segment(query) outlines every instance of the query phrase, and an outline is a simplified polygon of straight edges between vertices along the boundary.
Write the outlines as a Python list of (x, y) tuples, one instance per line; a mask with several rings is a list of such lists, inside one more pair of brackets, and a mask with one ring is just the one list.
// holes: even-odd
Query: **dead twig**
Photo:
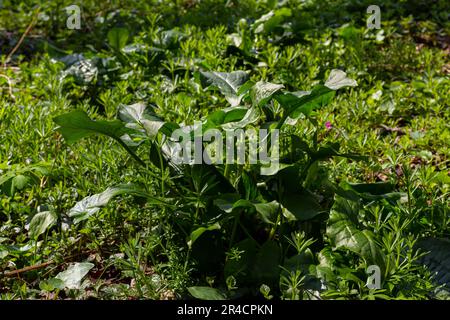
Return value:
[(37, 19), (40, 8), (38, 8), (35, 13), (32, 20), (29, 24), (19, 40), (15, 46), (7, 56), (4, 62), (4, 63), (3, 67), (6, 68), (6, 66), (9, 62), (14, 54), (19, 48), (29, 32), (30, 32)]
[(54, 263), (54, 262), (55, 261), (51, 260), (49, 261), (35, 265), (30, 266), (15, 270), (11, 271), (4, 272), (3, 275), (6, 277), (12, 277), (17, 276), (22, 273), (31, 271), (43, 268), (50, 265)]
[[(2, 273), (0, 271), (0, 275), (2, 275), (6, 277), (11, 277), (20, 276), (20, 274), (31, 271), (44, 268), (50, 265), (57, 263), (55, 260), (49, 260), (49, 261), (34, 265), (15, 270), (10, 271), (6, 271)], [(65, 257), (62, 262), (58, 264), (58, 266), (78, 256), (84, 253), (78, 253)]]

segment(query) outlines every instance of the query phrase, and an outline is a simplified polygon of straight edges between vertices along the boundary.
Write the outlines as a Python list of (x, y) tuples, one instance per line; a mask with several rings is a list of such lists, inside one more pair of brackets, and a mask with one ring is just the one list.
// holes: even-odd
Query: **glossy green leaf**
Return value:
[(123, 123), (117, 120), (111, 121), (106, 121), (102, 120), (96, 121), (91, 120), (85, 111), (80, 110), (77, 110), (55, 117), (54, 120), (59, 126), (58, 131), (60, 131), (67, 143), (73, 143), (81, 139), (97, 133), (106, 135), (114, 139), (119, 140), (121, 136), (128, 132)]
[(256, 255), (255, 263), (253, 266), (253, 276), (258, 283), (259, 284), (267, 284), (270, 286), (275, 286), (279, 279), (281, 256), (281, 250), (279, 245), (274, 241), (267, 241), (261, 247)]
[(191, 247), (194, 243), (204, 232), (208, 231), (217, 230), (221, 228), (218, 222), (214, 224), (207, 227), (200, 227), (193, 231), (190, 235), (188, 242), (188, 246)]
[(155, 115), (151, 113), (144, 103), (137, 103), (130, 105), (121, 105), (119, 109), (119, 118), (126, 123), (126, 127), (137, 129), (141, 128), (145, 129), (145, 131), (148, 137), (153, 138), (157, 135), (159, 131), (162, 131), (165, 135), (170, 136), (174, 128), (167, 123), (162, 120)]
[(357, 221), (359, 205), (339, 197), (337, 197), (335, 203), (331, 209), (329, 221), (328, 221), (326, 233), (335, 248), (343, 248), (356, 253), (368, 263), (366, 264), (374, 264), (379, 266), (381, 270), (385, 270), (385, 257), (383, 253), (375, 239), (375, 236), (372, 231), (365, 229), (361, 229)]
[(299, 96), (295, 95), (292, 93), (279, 94), (275, 95), (275, 98), (286, 111), (290, 118), (294, 119), (298, 118), (302, 114), (307, 116), (311, 114), (312, 111), (328, 104), (331, 100), (335, 94), (335, 92), (327, 87), (320, 85), (318, 85), (313, 88), (311, 92), (303, 93)]
[(316, 198), (313, 194), (307, 191), (302, 191), (298, 193), (286, 193), (283, 198), (281, 203), (284, 209), (294, 216), (297, 220), (302, 221), (309, 220), (320, 214), (325, 211), (321, 207)]

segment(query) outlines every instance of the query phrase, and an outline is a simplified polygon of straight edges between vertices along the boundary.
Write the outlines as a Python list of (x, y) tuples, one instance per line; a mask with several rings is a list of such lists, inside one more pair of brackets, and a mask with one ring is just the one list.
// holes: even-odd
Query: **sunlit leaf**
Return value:
[(68, 269), (64, 271), (59, 273), (55, 278), (61, 280), (64, 288), (73, 289), (80, 289), (81, 281), (95, 265), (91, 263), (85, 262), (83, 263), (76, 263), (71, 265)]
[(231, 105), (232, 106), (238, 106), (244, 94), (238, 95), (238, 91), (240, 87), (247, 81), (249, 77), (247, 73), (243, 71), (235, 71), (230, 73), (218, 72), (201, 72), (202, 76), (205, 77), (208, 84), (217, 87)]
[(40, 212), (34, 215), (30, 222), (28, 232), (30, 238), (34, 239), (45, 232), (45, 231), (57, 221), (57, 215), (50, 211), (43, 211), (45, 212)]

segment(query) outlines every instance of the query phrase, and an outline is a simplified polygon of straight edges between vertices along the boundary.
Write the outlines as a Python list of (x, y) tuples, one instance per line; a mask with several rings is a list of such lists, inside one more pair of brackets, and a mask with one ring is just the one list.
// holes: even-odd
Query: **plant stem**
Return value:
[(239, 223), (240, 217), (240, 212), (235, 216), (234, 220), (232, 232), (230, 239), (229, 248), (231, 248), (234, 241), (234, 239), (236, 235), (237, 229)]
[(137, 156), (123, 141), (119, 139), (115, 139), (134, 159), (142, 166), (145, 167), (147, 167), (144, 161)]

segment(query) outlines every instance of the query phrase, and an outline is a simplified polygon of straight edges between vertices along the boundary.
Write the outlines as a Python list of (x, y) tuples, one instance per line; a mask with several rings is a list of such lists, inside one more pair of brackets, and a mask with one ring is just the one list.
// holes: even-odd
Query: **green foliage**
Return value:
[[(448, 64), (442, 34), (448, 33), (447, 1), (384, 2), (381, 31), (366, 29), (366, 2), (300, 1), (131, 1), (116, 3), (82, 1), (82, 30), (66, 29), (64, 7), (73, 4), (65, 0), (42, 3), (32, 30), (7, 62), (6, 58), (30, 23), (35, 1), (14, 3), (14, 10), (0, 10), (0, 36), (2, 68), (0, 83), (0, 299), (90, 299), (171, 299), (176, 298), (225, 299), (260, 297), (271, 299), (443, 299), (448, 297), (449, 180), (448, 165), (450, 133)], [(223, 133), (243, 129), (280, 130), (280, 149), (269, 148), (269, 155), (280, 158), (279, 166), (270, 168), (263, 163), (214, 163), (190, 164), (173, 162), (177, 144), (170, 136), (180, 128), (190, 140), (202, 138), (209, 128)], [(372, 264), (381, 268), (381, 288), (369, 290), (367, 269)], [(219, 141), (203, 139), (202, 146), (211, 158)], [(14, 277), (4, 276), (13, 270), (35, 265), (42, 266)], [(203, 132), (195, 131), (193, 121), (201, 121)]]

